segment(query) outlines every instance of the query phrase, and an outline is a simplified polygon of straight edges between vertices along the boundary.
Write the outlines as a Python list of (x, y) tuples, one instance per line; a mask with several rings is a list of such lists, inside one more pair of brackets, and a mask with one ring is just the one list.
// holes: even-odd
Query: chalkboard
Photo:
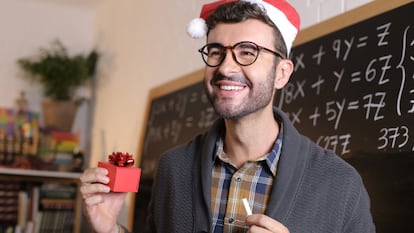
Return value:
[(389, 153), (414, 150), (414, 134), (410, 135), (414, 130), (414, 20), (407, 20), (407, 16), (414, 12), (414, 3), (405, 6), (376, 17), (327, 35), (316, 40), (295, 47), (294, 52), (295, 71), (291, 80), (283, 90), (279, 92), (277, 105), (289, 114), (295, 126), (319, 144), (344, 156), (360, 151), (370, 152), (383, 151)]
[(158, 162), (159, 156), (165, 151), (173, 147), (184, 143), (189, 140), (195, 135), (207, 129), (217, 117), (205, 94), (201, 80), (203, 73), (200, 71), (188, 76), (186, 82), (196, 81), (178, 90), (163, 95), (156, 98), (152, 99), (146, 129), (144, 142), (142, 146), (142, 160), (141, 167), (143, 172), (142, 177), (152, 179), (154, 173)]
[[(371, 197), (374, 220), (377, 226), (377, 232), (414, 232), (414, 228), (410, 222), (414, 216), (408, 206), (414, 207), (414, 105), (414, 20), (410, 20), (414, 5), (413, 1), (374, 1), (373, 3), (304, 31), (299, 36), (292, 51), (292, 60), (295, 64), (295, 71), (286, 87), (278, 91), (275, 100), (275, 105), (285, 111), (297, 129), (323, 147), (334, 151), (354, 166), (360, 173)], [(160, 154), (164, 151), (185, 142), (208, 127), (217, 118), (205, 96), (202, 83), (202, 70), (184, 78), (191, 81), (177, 89), (162, 94), (151, 99), (144, 140), (141, 146), (141, 166), (143, 170), (143, 178), (139, 193), (136, 198), (135, 229), (139, 229), (145, 219), (145, 209), (149, 198), (152, 179)]]

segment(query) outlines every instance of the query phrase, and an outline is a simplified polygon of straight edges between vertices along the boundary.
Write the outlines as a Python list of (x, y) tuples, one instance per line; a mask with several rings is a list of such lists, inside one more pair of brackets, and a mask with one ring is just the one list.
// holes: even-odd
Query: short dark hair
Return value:
[(287, 57), (287, 50), (286, 45), (282, 36), (279, 30), (273, 22), (271, 21), (266, 12), (266, 10), (257, 4), (245, 1), (237, 1), (225, 3), (217, 7), (215, 11), (206, 19), (206, 22), (208, 30), (207, 35), (217, 24), (222, 23), (235, 23), (242, 22), (249, 19), (257, 19), (274, 28), (274, 41), (275, 49), (283, 54)]

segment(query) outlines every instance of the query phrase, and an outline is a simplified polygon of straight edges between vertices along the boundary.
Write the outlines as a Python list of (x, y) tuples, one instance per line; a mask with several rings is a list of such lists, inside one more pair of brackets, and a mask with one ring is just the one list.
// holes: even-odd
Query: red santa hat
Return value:
[[(275, 24), (281, 33), (287, 48), (288, 53), (289, 53), (295, 38), (300, 29), (300, 18), (296, 10), (285, 0), (239, 0), (258, 4), (259, 6), (263, 7), (271, 21)], [(199, 18), (194, 19), (188, 24), (187, 32), (191, 37), (196, 38), (201, 38), (205, 36), (208, 30), (205, 21), (211, 13), (213, 13), (218, 6), (225, 3), (229, 2), (233, 2), (237, 0), (221, 0), (214, 2), (203, 5)]]

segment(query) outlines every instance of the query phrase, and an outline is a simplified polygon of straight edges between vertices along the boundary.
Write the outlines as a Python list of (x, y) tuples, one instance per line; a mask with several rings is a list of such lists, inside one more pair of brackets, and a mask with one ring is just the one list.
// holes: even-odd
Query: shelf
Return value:
[(74, 214), (73, 233), (80, 233), (81, 224), (82, 220), (81, 205), (81, 197), (79, 191), (80, 185), (80, 181), (79, 179), (82, 173), (76, 172), (51, 171), (41, 170), (20, 169), (4, 167), (0, 167), (0, 180), (16, 180), (31, 183), (31, 182), (40, 183), (58, 183), (65, 184), (76, 185), (77, 193), (75, 199), (74, 197), (75, 203)]
[(30, 177), (43, 177), (52, 178), (75, 179), (79, 179), (82, 173), (74, 172), (51, 171), (38, 170), (22, 169), (18, 169), (10, 168), (0, 167), (0, 174), (9, 175), (27, 176)]

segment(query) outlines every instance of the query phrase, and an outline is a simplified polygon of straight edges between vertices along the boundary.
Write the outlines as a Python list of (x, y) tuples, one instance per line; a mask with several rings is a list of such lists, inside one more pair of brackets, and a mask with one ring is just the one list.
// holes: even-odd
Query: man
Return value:
[[(285, 114), (273, 106), (273, 100), (276, 90), (283, 88), (288, 81), (293, 69), (293, 64), (288, 58), (291, 46), (299, 28), (299, 17), (294, 9), (284, 0), (245, 0), (241, 1), (219, 1), (203, 6), (201, 17), (190, 24), (188, 32), (191, 36), (199, 38), (207, 34), (207, 44), (199, 50), (206, 64), (204, 82), (206, 92), (220, 119), (204, 134), (197, 136), (187, 144), (167, 152), (160, 160), (154, 184), (146, 232), (237, 232), (314, 233), (352, 232), (365, 233), (376, 232), (370, 212), (370, 201), (360, 177), (353, 168), (331, 152), (324, 150), (296, 131)], [(106, 184), (108, 180), (105, 169), (87, 169), (81, 177), (83, 184), (81, 191), (91, 224), (96, 232), (117, 232), (125, 229), (115, 223), (124, 195), (110, 192)], [(248, 215), (245, 209), (251, 208), (253, 214)], [(247, 205), (243, 206), (243, 198), (247, 198)]]

